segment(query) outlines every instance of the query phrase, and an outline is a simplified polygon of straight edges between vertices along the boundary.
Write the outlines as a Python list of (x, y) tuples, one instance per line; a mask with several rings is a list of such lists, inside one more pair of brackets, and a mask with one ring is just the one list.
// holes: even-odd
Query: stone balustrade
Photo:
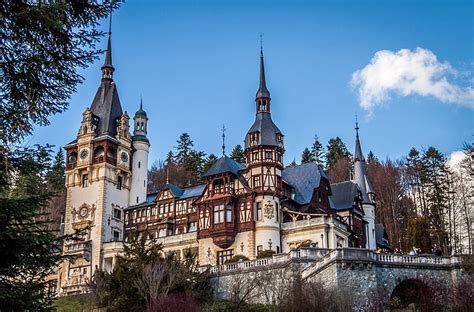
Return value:
[(312, 263), (303, 270), (303, 278), (310, 276), (328, 264), (334, 261), (355, 262), (369, 262), (383, 264), (411, 265), (414, 266), (420, 265), (441, 266), (447, 266), (459, 263), (459, 256), (442, 257), (431, 255), (421, 255), (413, 256), (397, 254), (377, 254), (372, 251), (367, 249), (351, 248), (340, 248), (331, 250), (327, 249), (313, 248), (300, 248), (285, 254), (272, 255), (272, 257), (226, 264), (214, 266), (205, 266), (198, 268), (201, 272), (209, 269), (212, 274), (235, 271), (269, 267), (273, 265), (282, 265), (291, 261), (308, 261)]

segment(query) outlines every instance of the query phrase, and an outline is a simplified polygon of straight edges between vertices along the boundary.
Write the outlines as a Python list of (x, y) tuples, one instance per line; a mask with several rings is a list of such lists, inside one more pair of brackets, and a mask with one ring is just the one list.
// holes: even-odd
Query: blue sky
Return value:
[[(399, 158), (407, 154), (411, 147), (426, 148), (432, 145), (447, 154), (461, 148), (464, 142), (473, 141), (474, 128), (473, 89), (474, 82), (473, 3), (457, 1), (201, 1), (127, 1), (113, 16), (112, 40), (114, 75), (123, 108), (131, 115), (138, 109), (141, 94), (149, 119), (149, 138), (152, 144), (150, 162), (164, 158), (182, 132), (188, 132), (195, 143), (195, 147), (208, 153), (220, 154), (222, 123), (227, 128), (226, 141), (229, 150), (237, 144), (242, 144), (246, 132), (253, 122), (255, 113), (254, 99), (258, 84), (260, 31), (263, 35), (267, 82), (272, 98), (272, 118), (285, 135), (285, 163), (299, 158), (303, 149), (311, 144), (316, 133), (325, 146), (330, 137), (340, 136), (352, 152), (354, 145), (354, 114), (359, 114), (360, 131), (364, 153), (371, 150), (380, 158)], [(103, 57), (81, 72), (85, 79), (71, 99), (69, 111), (51, 118), (51, 126), (37, 128), (33, 136), (27, 139), (26, 143), (49, 143), (60, 147), (75, 138), (85, 108), (90, 106), (100, 81), (100, 69)], [(420, 72), (410, 68), (418, 54), (417, 47), (434, 55), (439, 71), (432, 76), (441, 82), (448, 78), (450, 84), (441, 91), (436, 85), (428, 86), (422, 83), (414, 90), (402, 81), (407, 74), (391, 77), (394, 67), (385, 68), (384, 59), (394, 59), (403, 63), (407, 72)], [(367, 88), (369, 94), (383, 98), (362, 108), (359, 93), (361, 84), (351, 84), (352, 74), (367, 67), (372, 62), (376, 62), (366, 74), (372, 76), (372, 85)], [(388, 85), (378, 85), (377, 70), (390, 75)], [(373, 60), (375, 53), (386, 50), (377, 62)], [(102, 27), (106, 31), (108, 22), (104, 20)], [(105, 37), (100, 47), (105, 48)], [(397, 53), (404, 48), (406, 53)]]

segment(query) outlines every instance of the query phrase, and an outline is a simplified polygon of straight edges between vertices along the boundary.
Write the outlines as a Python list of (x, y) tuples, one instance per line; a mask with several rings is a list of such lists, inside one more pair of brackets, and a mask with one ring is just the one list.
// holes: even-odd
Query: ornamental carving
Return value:
[(84, 203), (79, 207), (76, 209), (74, 206), (71, 212), (72, 218), (72, 222), (74, 225), (81, 224), (86, 224), (93, 223), (95, 219), (95, 214), (96, 208), (95, 204), (89, 205)]
[(274, 216), (274, 207), (272, 202), (268, 201), (266, 202), (264, 209), (264, 216), (268, 219), (272, 219)]

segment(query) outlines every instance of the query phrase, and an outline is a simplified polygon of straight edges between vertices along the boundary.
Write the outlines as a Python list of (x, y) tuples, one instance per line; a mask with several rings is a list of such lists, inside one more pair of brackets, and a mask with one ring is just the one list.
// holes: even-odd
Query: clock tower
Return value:
[(61, 294), (71, 294), (85, 292), (87, 283), (97, 269), (109, 271), (113, 267), (117, 253), (122, 249), (123, 231), (123, 209), (129, 206), (132, 178), (132, 168), (133, 150), (132, 137), (129, 131), (129, 116), (122, 110), (116, 85), (113, 79), (114, 68), (112, 64), (111, 33), (109, 29), (106, 56), (102, 70), (102, 79), (91, 106), (83, 112), (81, 124), (76, 139), (66, 145), (66, 182), (67, 194), (65, 224), (65, 234), (72, 234), (79, 230), (83, 232), (82, 237), (65, 242), (63, 251), (67, 258), (62, 265), (58, 276)]

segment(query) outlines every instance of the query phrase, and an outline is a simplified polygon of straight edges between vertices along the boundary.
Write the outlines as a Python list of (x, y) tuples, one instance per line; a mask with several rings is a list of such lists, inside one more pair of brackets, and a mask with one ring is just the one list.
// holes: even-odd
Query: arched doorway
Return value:
[(413, 308), (413, 311), (428, 311), (429, 304), (430, 300), (430, 294), (431, 292), (429, 286), (420, 280), (416, 279), (408, 279), (401, 282), (396, 286), (392, 292), (390, 299), (391, 303), (396, 305), (400, 308)]

